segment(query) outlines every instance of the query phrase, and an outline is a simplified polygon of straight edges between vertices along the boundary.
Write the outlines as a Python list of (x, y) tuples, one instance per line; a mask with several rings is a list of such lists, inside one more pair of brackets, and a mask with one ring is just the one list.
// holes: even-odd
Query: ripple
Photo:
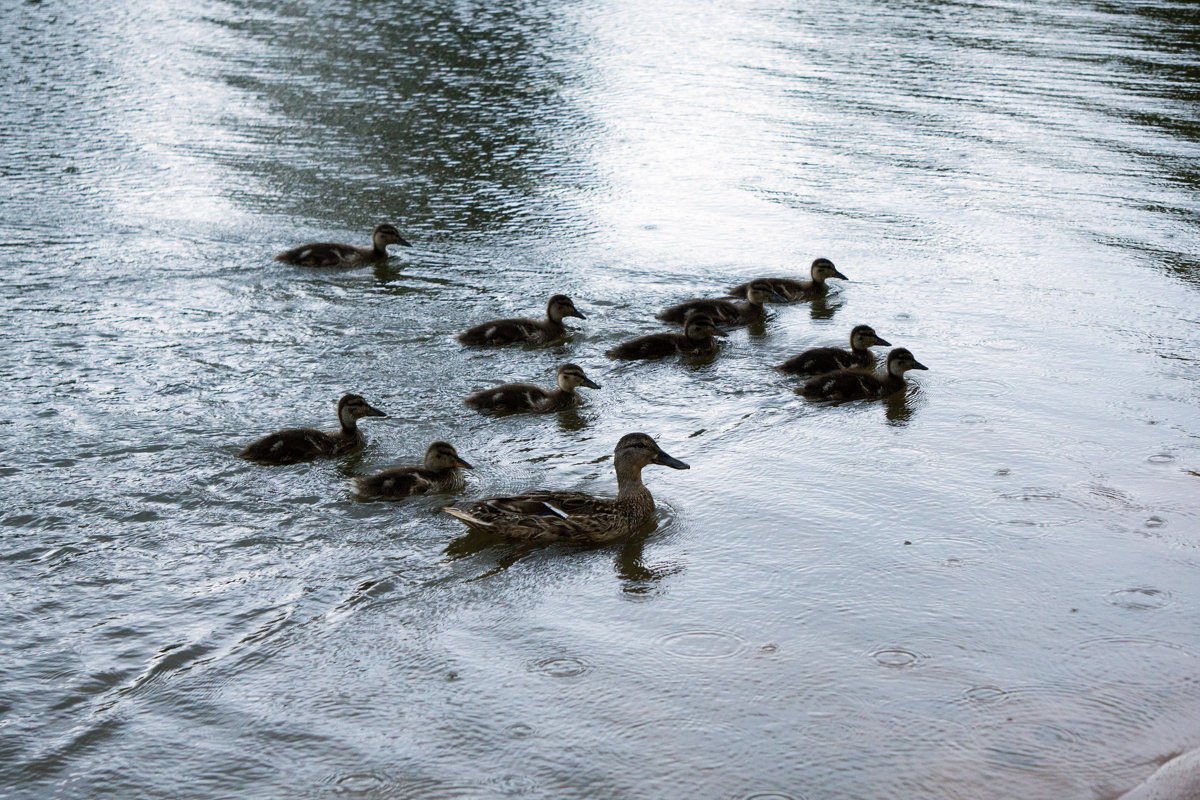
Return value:
[(1145, 528), (1158, 528), (1163, 527), (1167, 524), (1166, 520), (1156, 515), (1150, 517), (1143, 523)]
[(985, 424), (989, 421), (986, 417), (976, 414), (967, 414), (959, 417), (958, 420), (961, 424), (974, 425), (981, 424)]
[(745, 645), (744, 640), (735, 634), (727, 632), (704, 630), (693, 630), (673, 633), (662, 637), (657, 642), (673, 655), (691, 659), (720, 659), (733, 657), (743, 650)]
[(588, 663), (581, 659), (568, 656), (559, 656), (530, 662), (527, 666), (528, 671), (557, 678), (572, 678), (581, 676), (590, 671), (591, 667)]
[(962, 695), (962, 699), (974, 705), (987, 706), (1000, 704), (1009, 700), (1011, 696), (1009, 692), (999, 687), (987, 685), (969, 687)]
[(1151, 687), (1162, 687), (1170, 685), (1189, 684), (1196, 690), (1196, 676), (1200, 668), (1200, 661), (1193, 652), (1181, 645), (1155, 638), (1132, 636), (1097, 637), (1077, 644), (1067, 665), (1078, 675), (1092, 684)]
[(1084, 745), (1084, 738), (1077, 732), (1063, 723), (1037, 719), (1033, 720), (1010, 719), (981, 726), (975, 730), (976, 741), (980, 744), (988, 761), (1007, 767), (1025, 770), (1042, 770), (1051, 768), (1065, 759), (1076, 764), (1087, 756), (1088, 750)]
[(358, 773), (344, 776), (336, 780), (334, 792), (339, 793), (359, 794), (369, 792), (385, 785), (386, 781), (379, 776), (369, 773)]
[(1160, 609), (1170, 604), (1172, 598), (1168, 592), (1154, 588), (1144, 587), (1131, 588), (1112, 591), (1106, 594), (1107, 601), (1113, 605), (1130, 610), (1147, 610)]
[(882, 647), (871, 651), (870, 655), (877, 664), (888, 668), (901, 669), (912, 667), (925, 660), (923, 655), (898, 647)]
[(528, 724), (522, 723), (514, 723), (505, 729), (508, 734), (514, 738), (527, 738), (534, 734), (534, 728)]
[(803, 795), (793, 795), (777, 792), (762, 792), (744, 796), (743, 800), (805, 800)]
[(1155, 464), (1164, 464), (1176, 461), (1175, 456), (1167, 453), (1157, 453), (1146, 458), (1147, 462)]
[(1013, 387), (1009, 384), (1000, 380), (988, 378), (957, 378), (949, 381), (960, 395), (971, 397), (999, 397), (1012, 393)]
[(1002, 526), (1010, 532), (1022, 538), (1034, 538), (1048, 534), (1045, 529), (1076, 524), (1085, 518), (1085, 507), (1080, 501), (1064, 496), (1060, 491), (1039, 487), (1027, 487), (1018, 491), (999, 495), (990, 505), (996, 507), (989, 515), (995, 525)]

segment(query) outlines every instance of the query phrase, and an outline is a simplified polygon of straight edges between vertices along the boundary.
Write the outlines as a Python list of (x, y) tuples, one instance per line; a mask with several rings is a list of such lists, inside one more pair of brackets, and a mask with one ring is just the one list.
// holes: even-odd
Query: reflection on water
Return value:
[[(1, 16), (0, 317), (6, 397), (0, 408), (0, 550), (7, 615), (0, 629), (0, 782), (16, 797), (187, 796), (876, 797), (880, 788), (913, 798), (1107, 797), (1137, 782), (1162, 756), (1200, 744), (1196, 477), (1200, 472), (1197, 341), (1200, 27), (1189, 3), (1002, 2), (626, 3), (323, 3), (210, 0), (134, 4), (12, 3)], [(645, 430), (693, 469), (647, 471), (660, 518), (630, 540), (596, 548), (522, 546), (466, 535), (441, 505), (544, 487), (615, 493), (610, 453), (620, 435)], [(820, 254), (852, 277), (812, 303), (773, 305), (764, 323), (733, 331), (713, 357), (624, 364), (603, 356), (618, 341), (663, 329), (653, 312), (763, 274), (798, 275)], [(771, 367), (806, 348), (837, 343), (865, 322), (931, 366), (886, 400), (812, 405)], [(369, 428), (364, 450), (338, 461), (266, 469), (235, 458), (262, 431), (318, 423), (345, 391), (361, 392), (392, 414)], [(350, 490), (353, 477), (416, 459), (434, 439), (449, 440), (475, 465), (462, 496), (365, 503)], [(569, 360), (605, 386), (564, 413), (487, 418), (461, 401), (482, 386), (550, 375)], [(589, 318), (552, 347), (468, 352), (452, 338), (472, 321), (528, 313), (556, 292), (576, 298)], [(417, 245), (367, 269), (305, 270), (271, 262), (272, 253), (308, 240), (358, 241), (389, 220)]]

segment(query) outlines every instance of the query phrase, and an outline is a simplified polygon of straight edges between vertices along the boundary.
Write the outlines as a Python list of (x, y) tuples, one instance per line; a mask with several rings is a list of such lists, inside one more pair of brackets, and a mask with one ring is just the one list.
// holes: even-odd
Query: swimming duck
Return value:
[(422, 466), (404, 466), (390, 468), (371, 476), (354, 478), (354, 483), (358, 494), (368, 497), (401, 498), (416, 495), (462, 491), (466, 483), (461, 469), (473, 469), (472, 465), (460, 458), (452, 444), (442, 441), (434, 441), (426, 450)]
[(337, 408), (340, 430), (330, 433), (308, 428), (289, 429), (270, 434), (248, 445), (240, 451), (239, 456), (249, 460), (277, 464), (289, 464), (324, 457), (337, 457), (356, 449), (365, 441), (356, 424), (358, 419), (365, 417), (387, 417), (386, 413), (371, 406), (358, 394), (347, 394), (339, 400)]
[(683, 323), (690, 313), (706, 313), (714, 322), (726, 325), (747, 325), (765, 318), (763, 303), (772, 298), (780, 302), (786, 302), (786, 298), (773, 291), (769, 283), (763, 280), (756, 280), (749, 283), (745, 294), (746, 302), (739, 302), (723, 299), (694, 299), (668, 308), (656, 316), (658, 320), (670, 323)]
[(860, 325), (853, 328), (850, 334), (851, 351), (835, 347), (826, 347), (810, 349), (789, 359), (776, 369), (787, 374), (820, 375), (843, 369), (872, 369), (875, 364), (875, 357), (868, 349), (873, 346), (891, 346), (888, 342), (879, 337), (871, 327), (866, 325)]
[(459, 334), (457, 338), (460, 343), (467, 345), (487, 345), (498, 346), (519, 342), (546, 343), (562, 337), (567, 331), (562, 321), (564, 317), (575, 317), (585, 319), (584, 315), (578, 311), (569, 297), (560, 294), (550, 297), (547, 306), (546, 319), (542, 320), (519, 318), (495, 320), (477, 325)]
[(888, 355), (885, 375), (881, 377), (873, 374), (856, 370), (841, 370), (813, 378), (794, 391), (809, 399), (818, 400), (843, 400), (885, 397), (905, 387), (904, 373), (910, 369), (928, 370), (926, 366), (916, 361), (912, 353), (905, 348), (895, 348)]
[(557, 389), (547, 390), (532, 384), (522, 383), (506, 384), (478, 392), (467, 397), (464, 402), (477, 410), (503, 413), (531, 411), (541, 413), (555, 412), (575, 405), (579, 398), (575, 391), (580, 385), (599, 390), (601, 386), (588, 378), (580, 367), (574, 364), (565, 364), (558, 367), (556, 379)]
[(676, 354), (693, 355), (705, 355), (714, 352), (718, 346), (714, 337), (726, 337), (727, 333), (716, 327), (709, 315), (702, 313), (697, 313), (688, 317), (684, 325), (684, 333), (660, 333), (641, 336), (618, 345), (607, 351), (606, 355), (611, 358), (628, 360), (641, 359), (654, 359)]
[(656, 464), (678, 469), (688, 469), (689, 465), (665, 453), (651, 437), (643, 433), (630, 433), (621, 438), (614, 451), (614, 464), (619, 490), (615, 499), (600, 498), (585, 493), (569, 491), (539, 491), (516, 496), (488, 498), (471, 504), (465, 510), (449, 507), (443, 510), (465, 523), (470, 530), (516, 540), (539, 541), (603, 542), (626, 536), (636, 531), (654, 515), (654, 503), (650, 491), (642, 484), (641, 473), (645, 466)]
[[(786, 278), (766, 278), (758, 279), (766, 282), (776, 295), (781, 295), (787, 303), (808, 300), (827, 293), (828, 289), (825, 281), (830, 278), (847, 279), (828, 258), (817, 258), (812, 262), (810, 272), (812, 281), (802, 281)], [(743, 283), (730, 290), (731, 295), (737, 297), (746, 297), (750, 283)]]
[(380, 224), (374, 230), (372, 238), (373, 246), (369, 248), (337, 243), (310, 243), (280, 253), (274, 257), (276, 261), (308, 267), (349, 267), (373, 263), (384, 260), (389, 256), (385, 248), (390, 244), (395, 244), (405, 247), (412, 247), (391, 224)]

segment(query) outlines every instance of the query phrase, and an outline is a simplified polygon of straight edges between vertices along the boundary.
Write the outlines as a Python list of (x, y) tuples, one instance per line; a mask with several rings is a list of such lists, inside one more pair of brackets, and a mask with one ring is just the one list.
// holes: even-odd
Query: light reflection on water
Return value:
[[(1156, 758), (1200, 743), (1196, 632), (1199, 445), (1196, 296), (1197, 24), (1186, 4), (823, 3), (371, 4), (191, 0), (175, 4), (24, 4), (3, 15), (0, 148), (3, 377), (0, 543), (8, 621), (0, 627), (0, 777), (26, 797), (160, 794), (223, 796), (874, 797), (1110, 797), (1144, 776)], [(437, 511), (447, 498), (368, 504), (351, 495), (351, 476), (418, 459), (428, 441), (447, 438), (474, 464), (469, 496), (548, 486), (612, 492), (611, 446), (628, 430), (647, 430), (693, 469), (646, 473), (661, 506), (655, 528), (606, 548), (485, 547)], [(798, 274), (820, 254), (852, 278), (818, 304), (773, 308), (765, 326), (734, 332), (715, 360), (616, 364), (601, 354), (623, 338), (661, 329), (652, 312), (686, 297), (715, 294), (756, 274)], [(838, 342), (863, 321), (931, 367), (888, 402), (809, 405), (771, 367), (803, 348)], [(392, 414), (365, 424), (369, 446), (340, 462), (265, 469), (233, 457), (246, 440), (288, 424), (332, 426), (335, 400), (355, 390)], [(604, 385), (571, 414), (484, 419), (461, 406), (463, 395), (507, 379), (547, 384), (568, 359)], [(464, 352), (452, 335), (476, 320), (538, 311), (563, 291), (589, 316), (551, 348)], [(416, 246), (375, 267), (338, 272), (281, 267), (270, 254), (315, 238), (363, 243), (377, 222), (393, 221)]]

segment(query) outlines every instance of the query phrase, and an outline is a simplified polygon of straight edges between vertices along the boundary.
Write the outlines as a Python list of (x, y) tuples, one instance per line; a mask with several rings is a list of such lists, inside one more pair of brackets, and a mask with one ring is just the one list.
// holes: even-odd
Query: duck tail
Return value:
[(483, 529), (487, 529), (492, 527), (492, 523), (481, 520), (464, 511), (453, 507), (443, 507), (442, 511), (458, 519), (468, 525), (468, 527)]

